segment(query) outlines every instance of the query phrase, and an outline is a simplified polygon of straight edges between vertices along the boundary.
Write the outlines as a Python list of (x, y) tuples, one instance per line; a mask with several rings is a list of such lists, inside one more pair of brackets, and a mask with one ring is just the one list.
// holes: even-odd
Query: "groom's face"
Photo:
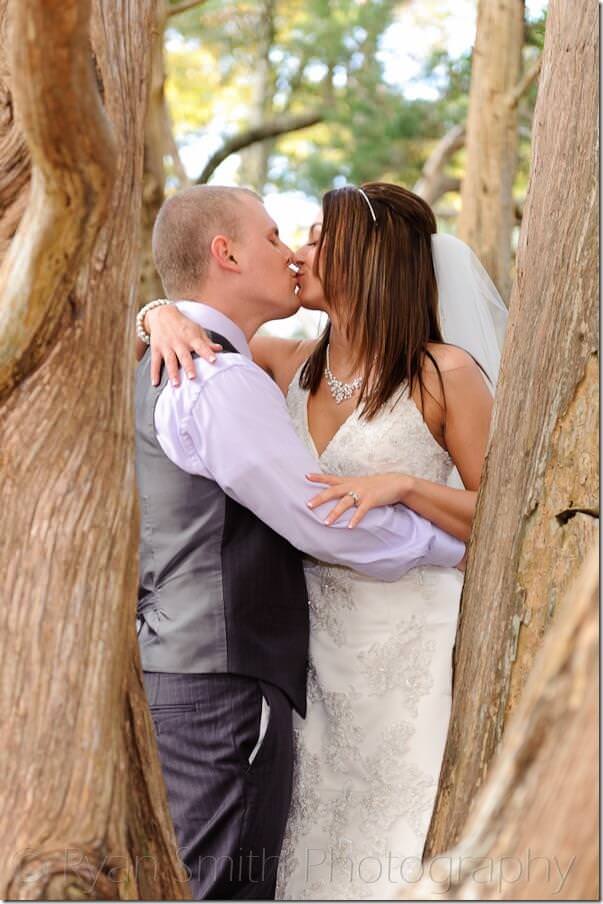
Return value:
[(250, 196), (242, 201), (241, 230), (237, 260), (240, 264), (245, 281), (246, 292), (252, 300), (265, 308), (267, 318), (277, 319), (290, 316), (297, 311), (299, 305), (295, 292), (296, 282), (295, 275), (289, 268), (289, 264), (293, 259), (293, 254), (290, 248), (280, 239), (277, 225), (267, 212), (262, 202)]

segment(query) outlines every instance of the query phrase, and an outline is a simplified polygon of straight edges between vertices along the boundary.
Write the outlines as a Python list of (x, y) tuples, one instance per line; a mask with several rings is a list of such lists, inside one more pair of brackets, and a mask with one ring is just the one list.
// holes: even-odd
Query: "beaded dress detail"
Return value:
[[(321, 900), (387, 899), (404, 883), (411, 888), (420, 874), (422, 852), (433, 808), (450, 714), (453, 649), (463, 577), (457, 569), (431, 566), (413, 569), (397, 582), (387, 583), (364, 577), (347, 568), (305, 559), (305, 569), (310, 605), (310, 633), (307, 718), (294, 715), (295, 762), (292, 801), (279, 868), (276, 899)], [(397, 471), (445, 484), (454, 466), (447, 452), (438, 445), (405, 388), (369, 422), (352, 412), (319, 458), (323, 471), (347, 476)], [(307, 392), (299, 386), (299, 369), (290, 385), (286, 402), (298, 433), (316, 455), (307, 420)]]

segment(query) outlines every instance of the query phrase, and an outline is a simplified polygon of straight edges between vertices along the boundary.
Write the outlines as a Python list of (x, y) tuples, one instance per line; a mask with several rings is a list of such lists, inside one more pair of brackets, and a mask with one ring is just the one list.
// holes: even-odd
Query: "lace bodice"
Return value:
[[(292, 801), (279, 870), (277, 899), (314, 900), (389, 898), (402, 881), (412, 881), (412, 870), (419, 865), (435, 799), (450, 710), (451, 690), (451, 660), (463, 575), (452, 568), (425, 566), (412, 569), (397, 582), (379, 582), (341, 566), (305, 559), (310, 616), (307, 719), (294, 717), (295, 764)], [(323, 471), (346, 475), (399, 471), (445, 485), (454, 465), (430, 432), (413, 400), (403, 391), (370, 422), (352, 412), (319, 458)], [(316, 455), (307, 420), (307, 392), (299, 387), (299, 370), (289, 388), (287, 403), (297, 431)]]
[[(416, 405), (405, 387), (371, 420), (362, 419), (355, 410), (339, 429), (319, 458), (323, 471), (339, 475), (368, 474), (396, 471), (445, 484), (454, 466), (449, 454), (435, 440)], [(308, 391), (299, 386), (300, 367), (289, 386), (287, 404), (297, 431), (313, 452), (317, 453), (308, 428), (307, 409)]]

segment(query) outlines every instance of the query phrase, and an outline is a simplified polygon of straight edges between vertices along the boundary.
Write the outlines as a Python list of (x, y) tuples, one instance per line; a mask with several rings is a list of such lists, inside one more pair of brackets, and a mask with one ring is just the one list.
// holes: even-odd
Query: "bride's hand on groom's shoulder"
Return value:
[(308, 507), (314, 509), (323, 504), (335, 500), (339, 500), (324, 521), (328, 525), (333, 525), (349, 508), (356, 507), (357, 510), (349, 521), (348, 527), (353, 528), (363, 519), (367, 512), (374, 508), (403, 502), (413, 480), (412, 476), (398, 473), (385, 473), (376, 475), (357, 477), (343, 477), (326, 474), (307, 474), (307, 479), (314, 483), (326, 485), (325, 489), (308, 501)]
[(222, 351), (222, 346), (212, 342), (203, 328), (180, 312), (175, 305), (171, 304), (155, 308), (146, 314), (144, 326), (151, 338), (151, 381), (153, 385), (159, 385), (162, 362), (165, 362), (170, 382), (176, 387), (180, 383), (180, 366), (191, 380), (195, 378), (196, 371), (192, 356), (192, 351), (211, 363), (215, 362), (217, 352)]

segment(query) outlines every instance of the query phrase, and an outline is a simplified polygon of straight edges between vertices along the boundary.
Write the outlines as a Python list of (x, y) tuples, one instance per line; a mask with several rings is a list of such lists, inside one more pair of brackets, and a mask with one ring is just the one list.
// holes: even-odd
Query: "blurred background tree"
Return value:
[[(150, 228), (163, 195), (194, 181), (249, 185), (263, 195), (286, 240), (294, 245), (302, 241), (323, 192), (340, 185), (379, 179), (400, 183), (420, 193), (435, 209), (441, 230), (456, 232), (467, 159), (465, 144), (478, 3), (470, 0), (377, 0), (208, 0), (199, 3), (162, 1), (157, 33), (163, 49), (158, 80), (168, 129), (157, 130), (147, 157), (158, 157), (164, 172), (155, 177), (143, 244), (142, 301), (162, 293), (150, 260)], [(528, 177), (538, 62), (543, 43), (546, 14), (546, 0), (528, 0), (517, 54), (521, 60), (516, 106), (517, 150), (512, 192), (511, 264), (500, 288), (506, 296), (510, 282)], [(304, 332), (313, 320), (297, 318), (275, 327), (288, 334)]]

